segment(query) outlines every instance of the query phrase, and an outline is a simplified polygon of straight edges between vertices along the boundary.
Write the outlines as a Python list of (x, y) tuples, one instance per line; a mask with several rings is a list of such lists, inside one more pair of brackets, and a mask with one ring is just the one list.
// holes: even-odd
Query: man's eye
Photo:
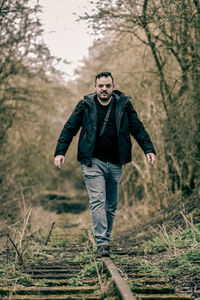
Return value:
[[(105, 84), (106, 89), (107, 88), (111, 88), (111, 84)], [(99, 84), (98, 86), (99, 88), (103, 88), (105, 86), (103, 84)]]

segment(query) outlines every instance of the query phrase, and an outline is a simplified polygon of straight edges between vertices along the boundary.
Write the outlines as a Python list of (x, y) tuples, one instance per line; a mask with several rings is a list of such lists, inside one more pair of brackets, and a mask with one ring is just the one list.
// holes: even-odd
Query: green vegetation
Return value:
[(180, 254), (175, 257), (173, 257), (166, 261), (166, 265), (171, 269), (168, 272), (168, 277), (175, 276), (182, 274), (184, 271), (184, 274), (190, 273), (194, 275), (196, 274), (197, 276), (200, 272), (200, 266), (198, 265), (200, 260), (200, 246), (198, 245), (199, 249), (189, 250), (184, 253)]
[(96, 261), (98, 262), (93, 262), (89, 264), (86, 265), (83, 270), (81, 270), (80, 276), (83, 277), (87, 278), (88, 277), (94, 277), (92, 276), (97, 275), (97, 267), (99, 271), (101, 266), (102, 268), (102, 264), (101, 261)]
[(184, 229), (186, 230), (182, 229), (173, 230), (172, 233), (168, 234), (165, 228), (161, 230), (160, 235), (155, 237), (152, 241), (149, 241), (144, 245), (145, 249), (145, 253), (157, 253), (169, 250), (173, 250), (175, 255), (176, 255), (177, 250), (183, 249), (187, 249), (188, 247), (192, 248), (198, 246), (200, 241), (200, 223), (199, 223), (195, 225), (194, 225), (190, 228)]
[[(180, 227), (177, 229), (173, 229), (168, 232), (163, 225), (157, 235), (154, 239), (143, 244), (145, 256), (145, 258), (139, 268), (140, 272), (150, 272), (159, 277), (166, 277), (170, 279), (177, 279), (183, 276), (190, 278), (192, 276), (198, 275), (200, 272), (200, 222), (194, 225), (191, 221), (189, 225), (187, 222), (185, 228)], [(188, 221), (188, 220), (184, 215), (184, 219)]]
[(160, 267), (152, 266), (143, 264), (138, 268), (139, 272), (144, 273), (142, 272), (146, 273), (150, 273), (154, 275), (156, 277), (163, 277), (164, 274), (163, 273), (159, 268)]
[(82, 286), (83, 284), (83, 282), (82, 282), (80, 277), (78, 275), (77, 277), (73, 277), (69, 280), (69, 284), (73, 286)]
[(16, 267), (14, 263), (11, 264), (3, 265), (0, 266), (0, 278), (7, 279), (11, 280), (10, 281), (10, 284), (15, 283), (21, 284), (25, 286), (28, 286), (32, 284), (32, 280), (30, 275), (22, 271), (24, 270), (16, 270)]
[(44, 287), (48, 286), (48, 285), (45, 279), (44, 280), (40, 280), (34, 283), (33, 285), (37, 287)]

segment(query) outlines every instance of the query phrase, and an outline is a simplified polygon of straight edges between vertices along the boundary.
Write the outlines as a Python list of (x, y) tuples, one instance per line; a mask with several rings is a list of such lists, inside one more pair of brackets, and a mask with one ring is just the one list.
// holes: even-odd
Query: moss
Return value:
[(138, 267), (139, 272), (151, 273), (155, 276), (158, 277), (162, 277), (163, 275), (163, 273), (158, 266), (148, 265), (144, 264)]

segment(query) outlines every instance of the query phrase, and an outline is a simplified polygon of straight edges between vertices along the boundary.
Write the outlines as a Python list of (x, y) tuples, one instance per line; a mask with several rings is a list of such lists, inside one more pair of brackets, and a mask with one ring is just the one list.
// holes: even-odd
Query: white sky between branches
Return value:
[(42, 12), (39, 16), (44, 29), (43, 38), (45, 43), (48, 47), (53, 55), (69, 62), (72, 62), (69, 64), (59, 63), (58, 68), (66, 73), (65, 79), (73, 78), (74, 69), (81, 64), (81, 59), (88, 55), (88, 49), (92, 44), (94, 40), (94, 35), (92, 35), (92, 30), (88, 29), (86, 22), (83, 21), (79, 22), (75, 22), (79, 15), (83, 15), (85, 11), (91, 13), (92, 8), (91, 0), (38, 0), (38, 2), (42, 7)]

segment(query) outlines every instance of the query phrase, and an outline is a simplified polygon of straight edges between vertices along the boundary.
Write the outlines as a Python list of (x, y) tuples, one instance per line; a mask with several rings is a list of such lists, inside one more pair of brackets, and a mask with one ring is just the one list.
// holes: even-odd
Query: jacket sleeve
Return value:
[(145, 154), (149, 153), (153, 153), (156, 154), (154, 147), (149, 135), (145, 129), (143, 124), (142, 123), (139, 119), (137, 114), (132, 105), (130, 101), (128, 101), (127, 105), (126, 103), (128, 116), (129, 122), (129, 130), (130, 132), (134, 137), (142, 149)]
[(54, 155), (54, 156), (59, 155), (65, 155), (67, 151), (74, 136), (75, 136), (82, 125), (83, 118), (85, 109), (85, 102), (84, 100), (80, 100), (74, 109), (71, 115), (65, 124), (63, 128), (59, 137)]

